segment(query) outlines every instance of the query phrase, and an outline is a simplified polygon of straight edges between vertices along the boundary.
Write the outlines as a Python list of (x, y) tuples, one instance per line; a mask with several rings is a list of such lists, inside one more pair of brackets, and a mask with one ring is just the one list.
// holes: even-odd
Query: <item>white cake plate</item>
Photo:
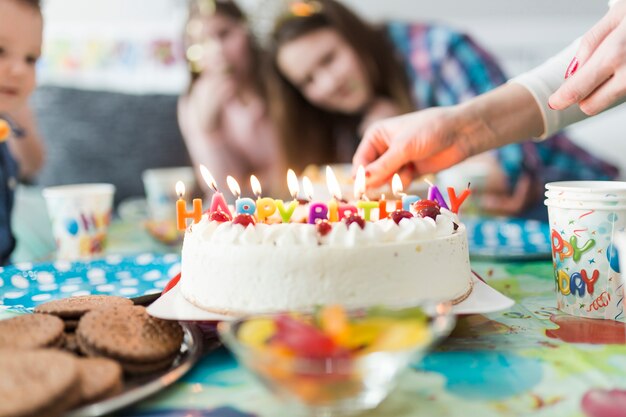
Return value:
[[(148, 313), (155, 317), (168, 320), (193, 321), (225, 321), (232, 320), (236, 317), (209, 312), (199, 308), (187, 301), (180, 292), (178, 284), (169, 291), (160, 297), (147, 308)], [(514, 301), (500, 293), (472, 274), (472, 278), (474, 286), (470, 295), (463, 301), (453, 307), (453, 312), (457, 315), (485, 313), (491, 313), (507, 309), (514, 305)]]

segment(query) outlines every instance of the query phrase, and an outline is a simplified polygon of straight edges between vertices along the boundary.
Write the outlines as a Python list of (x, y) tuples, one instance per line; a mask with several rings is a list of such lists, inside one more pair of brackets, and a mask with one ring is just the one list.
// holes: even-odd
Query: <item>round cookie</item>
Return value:
[(122, 368), (116, 361), (101, 357), (96, 357), (92, 358), (84, 358), (78, 359), (80, 379), (81, 403), (90, 403), (104, 399), (114, 395), (121, 391), (123, 386), (122, 373)]
[(123, 297), (103, 295), (85, 295), (66, 298), (50, 301), (37, 306), (34, 311), (37, 313), (43, 313), (57, 316), (67, 320), (78, 319), (86, 313), (94, 309), (118, 305), (133, 305), (132, 300)]
[(64, 341), (63, 333), (64, 327), (63, 321), (57, 317), (43, 314), (27, 314), (0, 321), (0, 348), (10, 348), (31, 349), (47, 347), (61, 347)]
[(84, 315), (80, 321), (76, 332), (78, 344), (82, 352), (89, 356), (104, 356), (117, 360), (128, 374), (144, 373), (166, 368), (173, 362), (179, 352), (183, 339), (183, 332), (181, 326), (176, 322), (157, 319), (148, 315), (145, 308), (140, 306), (116, 306), (105, 309), (94, 310)]
[(71, 355), (67, 353), (50, 349), (31, 350), (25, 351), (8, 349), (0, 351), (0, 417), (56, 417), (78, 404), (80, 398), (79, 375), (77, 360)]

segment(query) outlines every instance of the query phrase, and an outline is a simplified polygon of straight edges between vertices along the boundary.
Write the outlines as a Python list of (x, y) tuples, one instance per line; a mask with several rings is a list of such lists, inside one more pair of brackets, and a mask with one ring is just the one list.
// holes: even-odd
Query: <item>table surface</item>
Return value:
[[(571, 317), (556, 310), (552, 264), (548, 261), (495, 262), (482, 259), (472, 261), (472, 267), (488, 284), (517, 302), (510, 310), (492, 314), (460, 317), (453, 334), (413, 369), (404, 374), (396, 390), (375, 410), (362, 414), (366, 416), (579, 416), (624, 416), (626, 408), (626, 334), (623, 324), (607, 320), (591, 320)], [(139, 416), (182, 417), (293, 416), (294, 412), (276, 399), (239, 366), (224, 348), (207, 354), (180, 382), (130, 409), (119, 412), (115, 416)], [(113, 223), (110, 241), (110, 252), (126, 254), (135, 252), (176, 253), (177, 249), (153, 242), (139, 224)], [(11, 317), (14, 313), (0, 310), (0, 318)]]

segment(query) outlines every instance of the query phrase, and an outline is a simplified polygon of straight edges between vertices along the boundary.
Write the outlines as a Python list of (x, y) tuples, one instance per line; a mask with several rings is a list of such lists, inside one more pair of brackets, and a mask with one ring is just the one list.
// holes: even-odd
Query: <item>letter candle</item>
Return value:
[[(395, 173), (392, 179), (392, 192), (396, 198), (400, 198), (401, 204), (401, 209), (406, 211), (410, 211), (412, 204), (421, 199), (415, 195), (409, 195), (403, 192), (403, 185), (401, 180), (399, 174)], [(399, 209), (397, 202), (396, 203), (396, 209)]]
[(470, 187), (470, 183), (468, 183), (467, 188), (462, 192), (460, 196), (457, 197), (455, 191), (453, 187), (447, 187), (447, 189), (450, 201), (450, 209), (453, 213), (458, 214), (460, 207), (465, 200), (471, 193)]
[[(326, 204), (319, 202), (315, 203), (311, 203), (309, 207), (309, 213), (308, 224), (315, 224), (319, 220), (328, 220), (328, 207)], [(313, 186), (311, 182), (308, 177), (304, 176), (303, 179), (303, 187), (306, 198), (311, 202), (313, 199)]]
[(198, 223), (201, 219), (202, 215), (202, 203), (201, 199), (192, 199), (193, 210), (189, 213), (186, 209), (186, 202), (183, 197), (185, 193), (185, 187), (183, 181), (177, 181), (175, 186), (177, 194), (179, 198), (176, 203), (177, 227), (180, 232), (186, 229), (186, 218), (192, 218), (194, 223)]
[(326, 178), (329, 191), (333, 198), (328, 204), (329, 212), (329, 221), (334, 222), (338, 221), (353, 214), (358, 214), (358, 210), (355, 206), (348, 204), (341, 204), (342, 198), (341, 188), (331, 167), (327, 165), (326, 170)]
[(222, 193), (218, 191), (217, 184), (214, 178), (205, 165), (200, 164), (199, 166), (201, 175), (209, 187), (214, 193), (211, 200), (211, 204), (208, 210), (211, 212), (220, 211), (227, 215), (228, 217), (232, 219), (232, 214), (226, 202)]
[(237, 181), (231, 176), (227, 176), (227, 183), (231, 192), (236, 198), (235, 205), (235, 210), (236, 214), (247, 214), (254, 215), (256, 210), (256, 206), (254, 202), (251, 198), (241, 198), (241, 191)]
[(276, 210), (276, 205), (274, 199), (267, 197), (262, 199), (262, 190), (261, 185), (259, 181), (255, 175), (251, 175), (250, 179), (251, 187), (254, 193), (257, 198), (256, 203), (256, 207), (257, 219), (261, 222), (265, 222)]
[(433, 184), (427, 179), (424, 180), (429, 184), (428, 195), (428, 200), (435, 201), (437, 201), (440, 206), (440, 207), (444, 208), (449, 209), (449, 208), (443, 196), (437, 187)]
[(379, 219), (383, 219), (387, 218), (389, 214), (387, 210), (387, 201), (385, 198), (385, 194), (381, 194), (381, 198), (379, 202)]
[(371, 210), (378, 207), (378, 203), (370, 201), (369, 200), (366, 195), (366, 181), (365, 170), (362, 165), (358, 167), (357, 172), (355, 179), (354, 186), (354, 198), (357, 200), (356, 207), (363, 210), (363, 216), (364, 220), (369, 221), (371, 216)]
[(299, 203), (298, 204), (299, 185), (297, 177), (295, 173), (292, 169), (289, 169), (287, 175), (287, 180), (289, 192), (293, 199), (285, 209), (283, 200), (275, 200), (275, 205), (280, 215), (283, 222), (288, 223), (293, 215), (294, 212)]

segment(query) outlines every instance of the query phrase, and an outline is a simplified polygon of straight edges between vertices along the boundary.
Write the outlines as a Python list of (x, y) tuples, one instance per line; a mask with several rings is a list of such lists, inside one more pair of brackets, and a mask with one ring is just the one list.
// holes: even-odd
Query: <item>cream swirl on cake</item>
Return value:
[(357, 223), (347, 224), (343, 221), (330, 224), (330, 230), (321, 231), (318, 225), (295, 223), (243, 225), (228, 221), (224, 222), (210, 221), (207, 215), (186, 230), (182, 253), (181, 292), (188, 301), (206, 310), (230, 314), (309, 309), (316, 305), (338, 303), (351, 307), (378, 305), (406, 305), (418, 303), (424, 300), (461, 300), (471, 292), (471, 275), (465, 226), (460, 224), (456, 215), (443, 208), (435, 219), (428, 217), (403, 218), (397, 222), (391, 219), (364, 222), (362, 227)]

